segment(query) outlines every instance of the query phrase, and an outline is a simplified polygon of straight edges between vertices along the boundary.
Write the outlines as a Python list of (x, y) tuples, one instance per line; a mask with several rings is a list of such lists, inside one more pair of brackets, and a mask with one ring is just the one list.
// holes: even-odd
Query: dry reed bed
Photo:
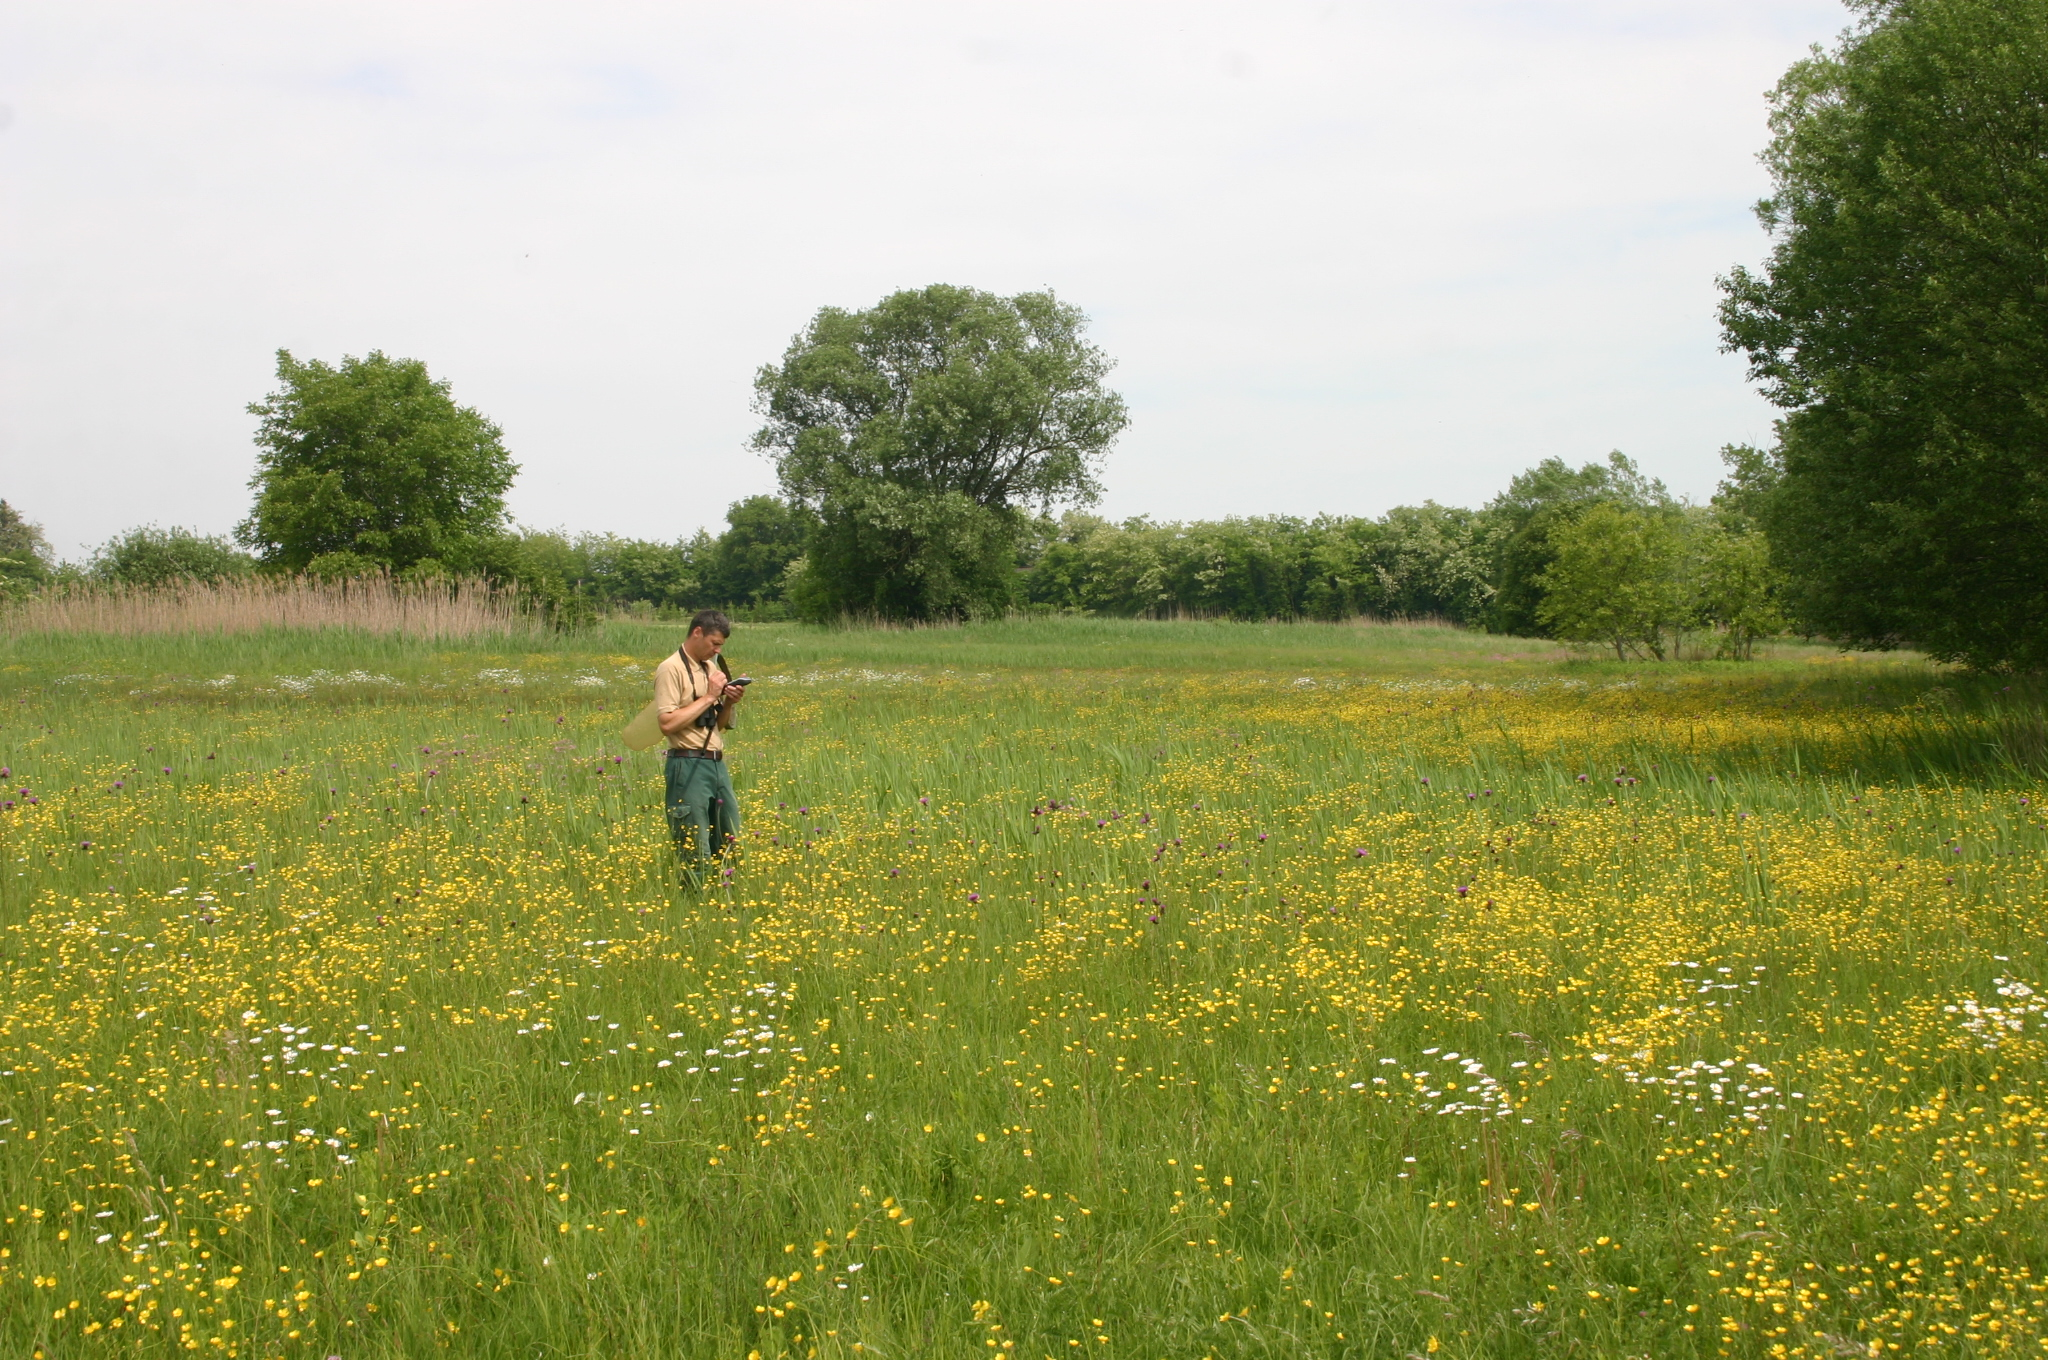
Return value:
[(84, 633), (122, 635), (181, 633), (246, 633), (272, 629), (350, 628), (368, 632), (451, 638), (530, 631), (536, 621), (519, 608), (516, 592), (473, 580), (450, 583), (403, 583), (380, 577), (328, 583), (303, 577), (259, 578), (210, 584), (191, 582), (152, 587), (112, 587), (77, 583), (47, 591), (0, 610), (0, 632), (16, 635), (32, 633)]

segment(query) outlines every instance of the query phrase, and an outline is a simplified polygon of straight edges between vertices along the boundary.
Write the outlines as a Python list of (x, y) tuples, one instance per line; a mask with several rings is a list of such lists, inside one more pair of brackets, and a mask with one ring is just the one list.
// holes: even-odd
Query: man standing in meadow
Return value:
[(744, 685), (733, 684), (720, 652), (732, 629), (729, 619), (718, 610), (703, 610), (694, 615), (685, 643), (658, 666), (655, 675), (655, 703), (658, 726), (668, 741), (666, 765), (666, 812), (683, 868), (683, 883), (690, 887), (702, 887), (704, 869), (736, 839), (740, 831), (735, 794), (725, 763), (722, 730), (732, 727), (734, 710), (744, 695)]

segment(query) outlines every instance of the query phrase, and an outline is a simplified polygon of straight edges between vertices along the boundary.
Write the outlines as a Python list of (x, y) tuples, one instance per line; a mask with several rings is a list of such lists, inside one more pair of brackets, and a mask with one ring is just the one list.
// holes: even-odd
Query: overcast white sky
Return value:
[(1764, 93), (1788, 64), (1849, 19), (1834, 0), (1531, 0), (933, 3), (112, 3), (4, 1), (0, 14), (0, 491), (68, 556), (143, 521), (225, 533), (248, 509), (253, 401), (274, 386), (274, 350), (330, 359), (374, 349), (420, 359), (502, 427), (522, 470), (510, 502), (522, 523), (667, 538), (720, 522), (729, 501), (774, 487), (771, 468), (749, 451), (751, 378), (822, 305), (866, 306), (895, 288), (945, 281), (1004, 292), (1049, 287), (1087, 311), (1134, 416), (1106, 471), (1110, 515), (1369, 514), (1426, 498), (1476, 506), (1536, 459), (1628, 452), (1681, 493), (1710, 494), (1722, 443), (1769, 439), (1770, 413), (1717, 345), (1714, 275), (1765, 250), (1748, 206), (1763, 192)]

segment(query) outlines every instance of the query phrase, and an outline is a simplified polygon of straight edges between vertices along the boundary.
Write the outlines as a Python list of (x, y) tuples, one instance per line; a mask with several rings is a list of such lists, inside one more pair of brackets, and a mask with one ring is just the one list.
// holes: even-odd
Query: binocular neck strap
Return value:
[[(685, 661), (686, 669), (698, 664), (702, 665), (707, 674), (707, 682), (711, 667), (710, 663), (696, 663), (689, 657), (685, 648), (679, 646), (678, 651), (679, 658)], [(716, 662), (719, 670), (729, 679), (731, 674), (729, 668), (722, 655), (714, 654), (712, 660)]]

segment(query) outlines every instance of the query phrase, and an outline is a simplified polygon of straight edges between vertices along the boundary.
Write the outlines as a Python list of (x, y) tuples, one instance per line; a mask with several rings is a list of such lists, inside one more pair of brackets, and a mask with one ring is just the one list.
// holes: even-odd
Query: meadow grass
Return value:
[(734, 666), (759, 676), (731, 746), (749, 832), (712, 890), (680, 892), (658, 805), (659, 763), (616, 742), (674, 629), (617, 623), (584, 635), (441, 644), (336, 633), (9, 639), (0, 830), (0, 1342), (9, 1354), (692, 1356), (1652, 1356), (2039, 1353), (2048, 1335), (2044, 1070), (2040, 694), (2022, 683), (1792, 646), (1759, 662), (1622, 667), (1450, 629), (1030, 621), (905, 632), (743, 627)]

